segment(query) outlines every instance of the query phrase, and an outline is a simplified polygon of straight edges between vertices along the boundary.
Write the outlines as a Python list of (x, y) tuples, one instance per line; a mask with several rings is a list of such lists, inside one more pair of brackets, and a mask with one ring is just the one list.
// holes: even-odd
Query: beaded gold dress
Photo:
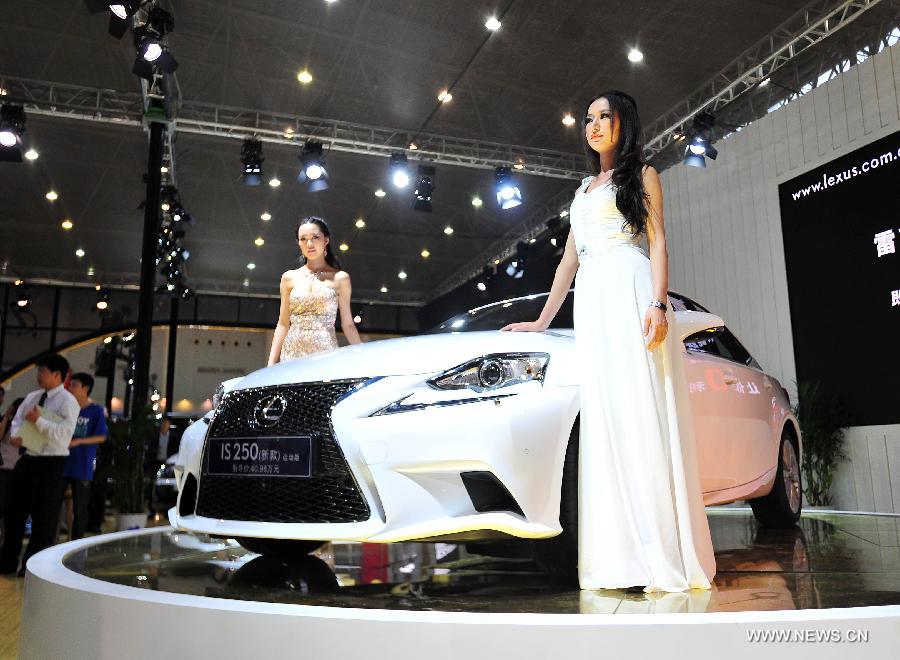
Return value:
[(338, 293), (335, 289), (320, 281), (318, 277), (305, 268), (301, 268), (299, 272), (304, 276), (290, 292), (290, 326), (281, 347), (280, 361), (294, 360), (313, 353), (335, 349), (338, 345), (334, 327), (338, 308)]

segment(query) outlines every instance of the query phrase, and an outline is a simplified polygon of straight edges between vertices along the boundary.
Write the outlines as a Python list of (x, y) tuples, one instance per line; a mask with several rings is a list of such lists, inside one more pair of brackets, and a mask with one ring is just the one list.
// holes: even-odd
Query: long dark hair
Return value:
[[(294, 233), (294, 240), (299, 240), (299, 230), (302, 225), (310, 223), (317, 225), (322, 231), (324, 235), (330, 240), (326, 246), (325, 260), (328, 265), (339, 270), (343, 269), (342, 268), (340, 261), (334, 253), (332, 249), (331, 232), (326, 222), (323, 218), (316, 216), (308, 216), (300, 219)], [(301, 265), (305, 265), (306, 260), (301, 251), (300, 261)]]
[[(615, 89), (595, 95), (585, 107), (584, 117), (586, 117), (591, 104), (599, 98), (604, 98), (608, 101), (614, 122), (618, 122), (619, 138), (615, 156), (615, 168), (612, 178), (612, 182), (616, 188), (616, 205), (624, 217), (623, 231), (629, 231), (635, 236), (645, 232), (648, 214), (648, 196), (643, 185), (642, 128), (635, 100), (629, 95)], [(582, 130), (583, 148), (590, 167), (596, 172), (600, 173), (600, 155), (591, 148), (583, 128)]]

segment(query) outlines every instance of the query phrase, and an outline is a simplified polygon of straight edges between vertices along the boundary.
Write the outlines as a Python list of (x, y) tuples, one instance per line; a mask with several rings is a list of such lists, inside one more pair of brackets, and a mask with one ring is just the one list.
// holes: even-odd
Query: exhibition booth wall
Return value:
[[(810, 380), (812, 371), (826, 372), (841, 359), (854, 363), (866, 378), (857, 379), (851, 371), (812, 374), (845, 391), (857, 422), (846, 434), (847, 461), (840, 465), (832, 490), (836, 509), (900, 513), (900, 422), (895, 387), (882, 382), (891, 371), (896, 375), (899, 359), (895, 341), (884, 345), (868, 336), (871, 330), (881, 333), (897, 327), (900, 306), (891, 304), (891, 291), (885, 283), (900, 287), (897, 278), (873, 281), (868, 270), (877, 262), (872, 227), (897, 233), (896, 184), (900, 170), (900, 45), (893, 45), (717, 143), (719, 156), (704, 171), (681, 165), (667, 169), (661, 176), (666, 197), (667, 233), (670, 257), (670, 288), (691, 296), (721, 316), (766, 370), (780, 379), (796, 402), (798, 381)], [(821, 192), (803, 194), (826, 204), (866, 202), (858, 211), (810, 227), (808, 244), (785, 243), (784, 223), (795, 221), (781, 202), (810, 184), (820, 169), (826, 172)], [(886, 154), (877, 169), (848, 183), (828, 179), (828, 171), (843, 172), (859, 159), (858, 175), (873, 154)], [(819, 355), (816, 369), (799, 359), (819, 333), (830, 336), (836, 350)], [(797, 334), (810, 320), (801, 317), (800, 302), (813, 296), (817, 303), (818, 330)], [(803, 269), (817, 270), (823, 276), (823, 290), (805, 295), (798, 280)], [(830, 241), (846, 241), (846, 258), (837, 264), (823, 257)], [(897, 271), (900, 254), (878, 254), (877, 263), (888, 279)], [(853, 297), (824, 284), (835, 272)], [(874, 400), (885, 392), (894, 392), (894, 405), (885, 406)], [(866, 309), (873, 286), (879, 309)], [(856, 243), (864, 250), (862, 261), (854, 261)], [(875, 181), (874, 187), (862, 188), (864, 181)], [(894, 185), (882, 185), (891, 176)]]

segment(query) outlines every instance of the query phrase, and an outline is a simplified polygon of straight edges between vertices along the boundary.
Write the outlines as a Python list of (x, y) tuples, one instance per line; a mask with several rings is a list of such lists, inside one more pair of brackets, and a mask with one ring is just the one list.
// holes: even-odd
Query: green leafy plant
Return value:
[(850, 418), (840, 399), (835, 395), (827, 393), (818, 382), (803, 382), (798, 385), (798, 402), (792, 409), (799, 421), (803, 445), (803, 455), (802, 466), (804, 490), (808, 503), (813, 506), (828, 506), (832, 504), (831, 488), (834, 476), (838, 466), (847, 457), (844, 451), (844, 430), (850, 423)]
[(140, 513), (147, 511), (146, 490), (146, 479), (144, 466), (145, 448), (149, 441), (158, 430), (150, 408), (149, 406), (134, 418), (113, 420), (109, 425), (109, 438), (112, 460), (109, 472), (114, 481), (112, 501), (119, 514)]

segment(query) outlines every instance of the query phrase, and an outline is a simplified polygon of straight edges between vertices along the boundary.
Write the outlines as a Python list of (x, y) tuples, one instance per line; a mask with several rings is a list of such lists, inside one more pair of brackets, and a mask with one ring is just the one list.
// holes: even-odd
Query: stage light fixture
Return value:
[(509, 263), (506, 269), (506, 274), (514, 279), (520, 279), (524, 276), (525, 268), (529, 245), (523, 241), (519, 241), (516, 246), (516, 258)]
[(485, 25), (486, 28), (491, 31), (497, 31), (501, 26), (501, 22), (494, 16), (492, 16), (486, 20)]
[(117, 39), (121, 39), (127, 31), (130, 24), (130, 20), (140, 7), (142, 0), (125, 0), (113, 3), (103, 0), (86, 0), (87, 9), (92, 13), (110, 12), (110, 17), (108, 29), (110, 34)]
[(24, 155), (27, 160), (33, 161), (39, 158), (39, 153), (35, 149), (31, 148)]
[(16, 307), (20, 310), (27, 310), (31, 306), (32, 300), (30, 293), (24, 288), (24, 285), (18, 285), (16, 295)]
[(97, 291), (96, 309), (100, 311), (104, 311), (108, 309), (109, 305), (109, 291), (104, 288), (98, 288)]
[(243, 141), (241, 151), (241, 160), (243, 164), (243, 171), (240, 180), (243, 185), (256, 186), (262, 184), (262, 164), (264, 161), (262, 149), (262, 142), (254, 136)]
[(418, 174), (416, 187), (413, 192), (412, 209), (427, 212), (432, 212), (432, 196), (435, 188), (434, 179), (436, 171), (434, 167), (425, 165), (420, 165), (418, 169)]
[(478, 196), (477, 195), (472, 198), (471, 202), (472, 206), (476, 208), (480, 208), (483, 204), (483, 200)]
[(299, 159), (301, 162), (301, 170), (298, 176), (298, 181), (307, 183), (307, 190), (310, 192), (316, 192), (328, 189), (328, 174), (325, 164), (325, 158), (322, 143), (309, 140), (304, 144)]
[(374, 195), (378, 198), (382, 198), (386, 196), (386, 192), (382, 189), (378, 188), (374, 193)]
[(381, 293), (386, 293), (388, 292), (388, 288), (387, 287), (383, 285), (380, 290)]
[(410, 177), (407, 157), (403, 154), (393, 154), (390, 158), (390, 165), (391, 179), (395, 187), (400, 188), (404, 188), (410, 183)]
[(705, 158), (716, 160), (718, 151), (711, 145), (712, 131), (715, 124), (715, 119), (713, 115), (703, 111), (694, 117), (691, 132), (692, 137), (688, 142), (684, 152), (683, 163), (693, 167), (706, 168)]
[(452, 226), (446, 226), (443, 231), (445, 235), (449, 236), (453, 234), (454, 230)]
[(22, 137), (25, 131), (25, 113), (23, 106), (5, 104), (0, 107), (0, 162), (22, 162)]
[(496, 195), (498, 206), (503, 210), (514, 208), (523, 203), (523, 198), (520, 190), (512, 177), (510, 167), (499, 166), (495, 170)]
[(155, 67), (165, 73), (173, 73), (179, 65), (163, 42), (165, 35), (174, 29), (174, 17), (168, 12), (153, 4), (148, 15), (148, 22), (144, 25), (133, 29), (134, 40), (137, 53), (134, 65), (132, 70), (134, 74), (152, 81)]

